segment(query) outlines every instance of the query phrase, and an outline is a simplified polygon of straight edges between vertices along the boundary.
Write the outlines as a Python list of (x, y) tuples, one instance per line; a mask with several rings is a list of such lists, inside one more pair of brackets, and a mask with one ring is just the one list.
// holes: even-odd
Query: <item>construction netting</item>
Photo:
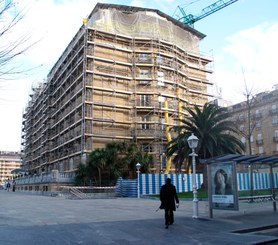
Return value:
[(98, 9), (90, 18), (87, 23), (88, 26), (98, 30), (115, 34), (119, 34), (132, 37), (138, 37), (155, 39), (167, 41), (172, 43), (186, 50), (198, 53), (199, 51), (199, 45), (200, 37), (186, 29), (179, 26), (165, 17), (161, 16), (157, 13), (149, 10), (132, 12), (134, 11), (122, 11), (113, 7), (108, 9)]

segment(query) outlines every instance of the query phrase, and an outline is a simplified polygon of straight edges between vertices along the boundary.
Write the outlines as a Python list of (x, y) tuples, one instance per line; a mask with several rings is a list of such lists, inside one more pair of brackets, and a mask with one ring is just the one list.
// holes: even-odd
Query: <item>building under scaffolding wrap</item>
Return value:
[(162, 167), (168, 173), (171, 167), (169, 158), (167, 166), (165, 156), (166, 144), (172, 138), (168, 129), (178, 123), (175, 119), (183, 117), (184, 113), (182, 107), (194, 104), (203, 105), (209, 98), (208, 87), (211, 83), (206, 79), (206, 75), (212, 71), (207, 66), (212, 62), (210, 58), (201, 55), (199, 49), (199, 41), (206, 36), (188, 26), (157, 10), (109, 4), (102, 4), (98, 3), (81, 27), (48, 75), (46, 82), (34, 89), (31, 98), (23, 116), (23, 140), (24, 164), (26, 169), (33, 173), (49, 172), (55, 170), (72, 172), (80, 162), (85, 162), (88, 155), (93, 149), (104, 147), (106, 143), (116, 140), (124, 140), (137, 142), (143, 150), (155, 155), (155, 161), (152, 167), (153, 171), (160, 172)]

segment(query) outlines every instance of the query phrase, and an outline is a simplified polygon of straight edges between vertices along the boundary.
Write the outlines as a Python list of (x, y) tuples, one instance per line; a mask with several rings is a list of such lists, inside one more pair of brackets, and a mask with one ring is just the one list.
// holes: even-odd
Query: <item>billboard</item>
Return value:
[(210, 208), (213, 209), (238, 210), (238, 195), (236, 175), (236, 167), (235, 162), (225, 162), (221, 163), (213, 163), (208, 165), (208, 189)]

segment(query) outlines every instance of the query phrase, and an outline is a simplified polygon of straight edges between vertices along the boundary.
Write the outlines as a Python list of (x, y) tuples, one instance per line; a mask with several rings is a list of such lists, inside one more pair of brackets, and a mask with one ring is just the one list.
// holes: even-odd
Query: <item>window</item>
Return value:
[(278, 130), (275, 130), (274, 135), (274, 142), (278, 142)]
[(256, 121), (256, 127), (257, 129), (261, 128), (261, 121)]
[(158, 80), (158, 85), (163, 86), (164, 86), (164, 72), (159, 71), (157, 72)]
[(263, 146), (260, 146), (259, 149), (259, 154), (263, 154), (264, 153), (264, 149)]
[(149, 70), (147, 69), (141, 69), (140, 72), (140, 77), (143, 78), (149, 78)]
[(163, 130), (165, 129), (165, 119), (164, 118), (160, 118), (160, 129)]
[(72, 157), (69, 161), (69, 170), (73, 170), (74, 168), (74, 162)]
[(141, 80), (140, 79), (139, 84), (144, 85), (148, 85), (152, 82), (151, 81), (145, 80)]
[(158, 97), (159, 108), (163, 108), (163, 104), (165, 101), (165, 97), (161, 96)]
[(158, 64), (163, 64), (163, 57), (159, 56), (158, 55), (156, 59), (157, 63)]
[(272, 104), (270, 110), (269, 111), (270, 115), (275, 115), (277, 112), (277, 108), (276, 104)]
[(250, 142), (253, 142), (253, 135), (251, 135), (250, 140)]
[(143, 116), (142, 119), (142, 129), (146, 130), (150, 129), (150, 124), (146, 123), (149, 122), (149, 117), (147, 116)]
[(162, 148), (161, 146), (160, 152), (164, 153), (167, 152), (167, 144), (162, 144)]
[(140, 53), (139, 56), (139, 61), (148, 61), (149, 57), (150, 56), (146, 53)]
[(160, 71), (157, 72), (158, 77), (158, 81), (164, 81), (164, 72)]
[(278, 144), (276, 144), (276, 152), (278, 152)]
[(141, 95), (140, 98), (140, 105), (143, 106), (150, 106), (150, 95)]
[(242, 114), (240, 114), (238, 118), (240, 122), (243, 122), (244, 120), (244, 115)]
[(178, 110), (178, 101), (177, 100), (173, 100), (173, 108), (174, 110)]
[(63, 163), (59, 163), (59, 171), (63, 172), (64, 170), (64, 164)]
[(261, 114), (259, 110), (256, 110), (254, 115), (253, 115), (256, 119), (261, 118)]
[(276, 125), (277, 123), (278, 125), (278, 116), (273, 116), (272, 120), (272, 124)]
[(241, 142), (245, 144), (246, 143), (246, 139), (247, 138), (243, 137), (241, 138)]
[(142, 151), (145, 152), (152, 152), (152, 146), (151, 145), (147, 143), (144, 143), (140, 146), (142, 147)]
[(239, 129), (241, 132), (244, 132), (244, 125), (241, 125)]
[(263, 144), (263, 139), (262, 134), (258, 134), (257, 137), (257, 141), (255, 142), (259, 145)]

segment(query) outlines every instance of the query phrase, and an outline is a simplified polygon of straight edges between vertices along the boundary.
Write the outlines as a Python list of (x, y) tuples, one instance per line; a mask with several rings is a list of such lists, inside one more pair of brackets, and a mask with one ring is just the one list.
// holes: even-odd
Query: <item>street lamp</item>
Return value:
[(136, 164), (137, 174), (137, 198), (140, 198), (140, 189), (139, 180), (139, 176), (141, 164), (139, 163)]
[(192, 218), (198, 218), (198, 202), (197, 193), (196, 176), (196, 166), (195, 157), (198, 156), (195, 152), (196, 147), (197, 149), (199, 139), (192, 133), (190, 137), (187, 140), (189, 146), (192, 151), (192, 153), (188, 155), (191, 156), (192, 156), (193, 176), (193, 210), (193, 214)]

